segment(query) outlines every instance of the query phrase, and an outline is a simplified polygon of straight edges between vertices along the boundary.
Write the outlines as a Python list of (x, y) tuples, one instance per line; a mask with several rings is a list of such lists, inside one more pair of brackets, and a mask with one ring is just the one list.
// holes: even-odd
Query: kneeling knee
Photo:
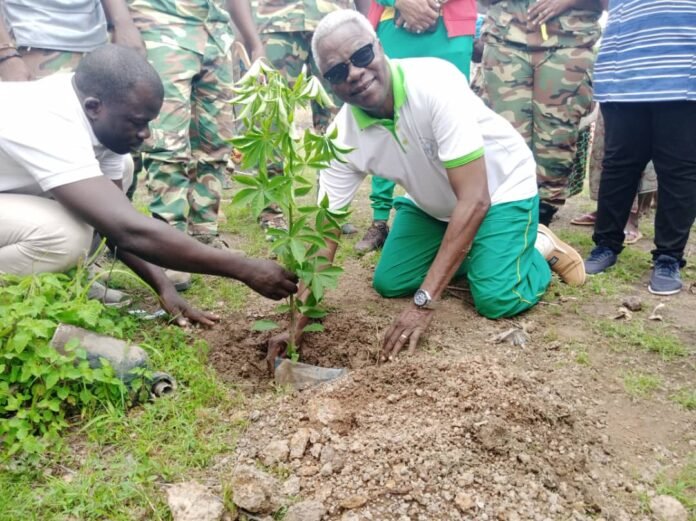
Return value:
[(398, 281), (377, 269), (376, 269), (373, 280), (373, 287), (379, 295), (385, 298), (393, 298), (402, 297), (413, 293), (417, 288), (414, 289), (410, 287), (412, 285), (400, 284)]

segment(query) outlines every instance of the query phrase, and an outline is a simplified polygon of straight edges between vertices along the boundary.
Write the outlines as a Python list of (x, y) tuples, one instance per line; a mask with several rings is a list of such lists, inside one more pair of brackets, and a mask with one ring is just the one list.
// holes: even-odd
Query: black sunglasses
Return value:
[(370, 65), (375, 57), (374, 50), (374, 44), (370, 43), (356, 50), (350, 57), (348, 62), (340, 63), (334, 66), (324, 73), (323, 76), (326, 80), (335, 85), (343, 82), (347, 79), (349, 71), (349, 63), (352, 63), (354, 67), (364, 68)]

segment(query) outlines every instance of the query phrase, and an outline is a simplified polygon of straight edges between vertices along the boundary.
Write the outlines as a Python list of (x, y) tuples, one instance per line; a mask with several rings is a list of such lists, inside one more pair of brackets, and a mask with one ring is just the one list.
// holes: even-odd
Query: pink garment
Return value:
[[(470, 35), (474, 36), (477, 15), (476, 0), (450, 0), (443, 4), (441, 10), (448, 36), (450, 38), (458, 36)], [(370, 6), (367, 18), (376, 30), (385, 7), (374, 0), (372, 0)]]

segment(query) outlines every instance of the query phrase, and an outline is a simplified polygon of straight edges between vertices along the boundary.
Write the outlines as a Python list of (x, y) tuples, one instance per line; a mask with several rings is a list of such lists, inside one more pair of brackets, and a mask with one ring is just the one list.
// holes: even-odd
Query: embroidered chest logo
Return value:
[(438, 147), (437, 142), (433, 139), (426, 138), (420, 137), (420, 141), (421, 147), (424, 152), (428, 158), (434, 161), (438, 159)]

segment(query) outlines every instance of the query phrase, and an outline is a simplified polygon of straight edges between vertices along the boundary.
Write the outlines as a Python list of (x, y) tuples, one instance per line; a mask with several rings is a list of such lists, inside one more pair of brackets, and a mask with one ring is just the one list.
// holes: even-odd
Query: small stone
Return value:
[(301, 483), (300, 479), (296, 476), (291, 476), (283, 483), (282, 488), (283, 494), (289, 496), (296, 496), (300, 494)]
[(423, 396), (424, 392), (422, 389), (419, 388), (415, 390), (415, 392), (416, 396), (420, 397)]
[(287, 440), (276, 440), (269, 443), (263, 451), (262, 456), (263, 463), (268, 466), (270, 466), (287, 461), (290, 450), (289, 445)]
[(167, 501), (174, 521), (219, 521), (222, 517), (224, 510), (224, 506), (221, 500), (209, 492), (207, 488), (196, 482), (184, 482), (172, 486), (167, 489)]
[(310, 449), (310, 453), (314, 458), (318, 459), (320, 458), (323, 447), (323, 445), (319, 443), (313, 445)]
[(282, 506), (281, 491), (280, 483), (273, 477), (252, 466), (242, 465), (235, 469), (232, 476), (231, 485), (234, 496), (234, 503), (243, 509), (252, 513), (269, 514), (276, 511)]
[(517, 455), (517, 459), (520, 463), (524, 464), (528, 464), (531, 460), (531, 458), (528, 454), (522, 453), (521, 453)]
[(366, 496), (360, 495), (354, 495), (346, 498), (339, 503), (341, 507), (347, 510), (359, 508), (363, 506), (367, 503), (368, 499)]
[(312, 500), (303, 501), (290, 507), (284, 517), (284, 521), (321, 521), (321, 518), (326, 514), (326, 508), (321, 502)]
[(640, 311), (642, 308), (642, 301), (640, 297), (636, 296), (629, 296), (623, 299), (622, 305), (631, 311)]
[(289, 445), (290, 457), (292, 459), (297, 459), (301, 458), (304, 454), (310, 438), (310, 434), (309, 429), (304, 428), (300, 428), (290, 439)]
[(657, 521), (687, 521), (688, 514), (684, 506), (676, 499), (670, 496), (664, 495), (656, 496), (650, 500), (650, 507)]
[(462, 512), (466, 512), (472, 509), (475, 505), (474, 501), (470, 495), (462, 493), (458, 493), (455, 498), (454, 501), (456, 505)]
[(474, 474), (471, 472), (466, 472), (460, 476), (457, 480), (457, 485), (460, 487), (466, 487), (472, 485), (474, 481)]
[(249, 415), (249, 420), (252, 422), (257, 422), (261, 415), (261, 412), (258, 410), (253, 410)]
[(307, 477), (315, 475), (319, 472), (320, 468), (316, 465), (304, 465), (297, 470), (297, 474), (303, 477)]
[(334, 470), (333, 466), (331, 462), (330, 462), (323, 465), (320, 470), (320, 475), (325, 477), (330, 475), (333, 474)]

